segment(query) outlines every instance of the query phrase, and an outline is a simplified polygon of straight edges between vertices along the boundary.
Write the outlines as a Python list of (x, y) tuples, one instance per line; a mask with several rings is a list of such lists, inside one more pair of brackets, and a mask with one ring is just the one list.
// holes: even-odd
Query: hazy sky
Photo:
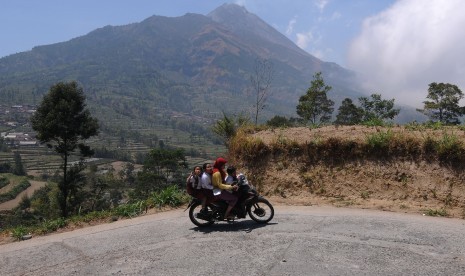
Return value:
[(336, 62), (342, 66), (362, 73), (367, 79), (366, 86), (374, 93), (380, 93), (385, 98), (395, 98), (397, 103), (406, 103), (419, 107), (425, 99), (429, 82), (446, 82), (457, 84), (461, 89), (465, 89), (465, 57), (462, 53), (465, 45), (465, 37), (462, 30), (465, 25), (465, 1), (461, 0), (202, 0), (38, 0), (0, 0), (0, 32), (1, 36), (0, 57), (20, 52), (31, 50), (34, 46), (51, 44), (68, 40), (75, 37), (84, 35), (95, 29), (108, 25), (123, 25), (141, 21), (152, 15), (179, 16), (189, 12), (205, 15), (224, 3), (235, 3), (243, 6), (250, 12), (255, 14), (284, 34), (303, 49), (324, 61)]

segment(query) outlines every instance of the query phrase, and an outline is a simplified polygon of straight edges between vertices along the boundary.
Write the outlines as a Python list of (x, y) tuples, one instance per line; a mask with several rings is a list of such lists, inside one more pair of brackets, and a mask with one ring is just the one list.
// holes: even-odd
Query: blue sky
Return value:
[(84, 0), (76, 1), (50, 0), (0, 0), (0, 57), (20, 52), (31, 50), (34, 46), (51, 44), (64, 41), (86, 34), (95, 29), (108, 25), (123, 25), (141, 21), (153, 15), (172, 16), (181, 16), (189, 12), (205, 15), (224, 3), (235, 3), (245, 7), (248, 11), (257, 15), (286, 36), (303, 49), (322, 60), (334, 62), (360, 73), (365, 77), (364, 81), (366, 88), (375, 93), (380, 93), (386, 98), (395, 98), (397, 102), (419, 106), (425, 99), (428, 84), (432, 82), (449, 82), (458, 85), (460, 89), (465, 89), (465, 56), (462, 52), (465, 47), (465, 38), (462, 34), (465, 26), (465, 1), (461, 0), (248, 0)]

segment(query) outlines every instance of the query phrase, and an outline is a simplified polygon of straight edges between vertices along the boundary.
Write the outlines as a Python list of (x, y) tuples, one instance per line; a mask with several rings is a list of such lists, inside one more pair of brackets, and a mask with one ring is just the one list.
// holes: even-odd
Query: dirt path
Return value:
[(24, 194), (26, 194), (30, 197), (34, 192), (34, 191), (39, 189), (40, 188), (45, 186), (46, 182), (39, 181), (29, 180), (31, 186), (22, 192), (14, 199), (0, 204), (0, 210), (9, 210), (17, 206), (18, 204), (21, 200)]

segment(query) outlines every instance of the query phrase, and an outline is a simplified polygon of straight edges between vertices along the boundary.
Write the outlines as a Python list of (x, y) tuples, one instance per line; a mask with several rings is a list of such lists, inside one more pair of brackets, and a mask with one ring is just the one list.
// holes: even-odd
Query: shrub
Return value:
[(421, 155), (422, 151), (422, 147), (421, 142), (420, 140), (412, 137), (404, 136), (393, 136), (389, 143), (389, 154), (397, 156), (409, 156), (407, 157), (415, 158)]
[(389, 153), (388, 151), (390, 143), (394, 136), (391, 130), (389, 130), (385, 132), (378, 132), (374, 134), (368, 135), (367, 134), (366, 139), (367, 149), (368, 153), (380, 156), (384, 156), (388, 154)]
[(0, 189), (8, 185), (10, 182), (8, 178), (1, 176), (0, 177)]
[(360, 194), (361, 198), (364, 199), (368, 199), (370, 196), (370, 192), (368, 191), (362, 191)]
[(464, 152), (464, 148), (462, 144), (459, 140), (457, 136), (444, 133), (442, 140), (439, 141), (437, 145), (437, 152), (439, 159), (444, 162), (450, 162), (454, 163), (459, 162), (463, 159)]
[(143, 199), (133, 203), (124, 204), (117, 207), (113, 209), (113, 213), (116, 215), (124, 217), (134, 217), (140, 215), (146, 208), (146, 203)]
[(384, 126), (386, 124), (382, 119), (378, 118), (372, 118), (372, 119), (362, 122), (362, 125), (369, 126)]
[(21, 226), (16, 227), (11, 230), (11, 233), (13, 237), (17, 240), (22, 240), (22, 237), (28, 233), (28, 232), (27, 228), (21, 225)]
[(176, 186), (173, 185), (166, 188), (158, 192), (154, 192), (149, 199), (149, 202), (160, 209), (163, 206), (169, 206), (174, 207), (179, 206), (185, 203), (189, 200), (189, 197), (181, 190)]
[(430, 121), (426, 122), (425, 125), (426, 127), (434, 130), (438, 130), (443, 129), (445, 125), (439, 121), (436, 122)]
[(27, 209), (31, 207), (31, 201), (27, 194), (26, 193), (21, 197), (21, 201), (18, 203), (18, 207), (22, 210), (23, 210)]
[(68, 225), (68, 221), (66, 219), (62, 218), (57, 218), (59, 219), (45, 221), (40, 225), (39, 226), (37, 230), (39, 234), (44, 234), (56, 231), (59, 229), (64, 227)]
[(359, 154), (358, 150), (359, 146), (356, 142), (349, 140), (344, 140), (332, 137), (325, 141), (320, 143), (318, 147), (319, 149), (319, 156), (332, 161), (343, 161), (354, 157)]
[(111, 214), (112, 213), (106, 210), (102, 210), (104, 211), (93, 211), (86, 214), (82, 216), (78, 215), (71, 218), (69, 219), (74, 223), (78, 223), (80, 222), (78, 221), (89, 222), (106, 218), (110, 216)]
[(427, 127), (423, 124), (421, 124), (415, 121), (414, 122), (410, 122), (406, 124), (405, 125), (405, 129), (412, 131), (418, 130), (421, 131), (425, 129)]
[(33, 209), (35, 214), (47, 219), (54, 219), (60, 217), (60, 209), (59, 211), (57, 196), (59, 192), (58, 188), (56, 184), (50, 182), (44, 186), (34, 192), (30, 199), (31, 203), (31, 209)]
[(428, 209), (425, 211), (425, 215), (430, 216), (436, 216), (447, 217), (448, 215), (447, 211), (443, 208), (438, 210), (436, 209)]
[(429, 136), (427, 136), (424, 141), (423, 144), (423, 151), (425, 155), (430, 155), (428, 156), (434, 155), (436, 154), (436, 150), (438, 146), (438, 142), (436, 140)]

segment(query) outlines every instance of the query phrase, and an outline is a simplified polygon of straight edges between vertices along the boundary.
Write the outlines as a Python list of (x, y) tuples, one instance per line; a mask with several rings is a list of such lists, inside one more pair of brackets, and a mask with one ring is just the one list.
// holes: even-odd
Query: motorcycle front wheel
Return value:
[(214, 221), (207, 218), (211, 218), (211, 215), (212, 211), (210, 207), (207, 207), (207, 211), (208, 213), (204, 215), (200, 213), (202, 207), (201, 203), (195, 203), (190, 207), (189, 212), (189, 217), (192, 222), (193, 223), (197, 226), (199, 227), (203, 227), (211, 225), (215, 222)]
[(273, 219), (274, 215), (274, 209), (272, 205), (266, 200), (262, 198), (258, 198), (257, 201), (250, 205), (247, 209), (248, 213), (252, 220), (253, 220), (258, 223), (267, 223)]

